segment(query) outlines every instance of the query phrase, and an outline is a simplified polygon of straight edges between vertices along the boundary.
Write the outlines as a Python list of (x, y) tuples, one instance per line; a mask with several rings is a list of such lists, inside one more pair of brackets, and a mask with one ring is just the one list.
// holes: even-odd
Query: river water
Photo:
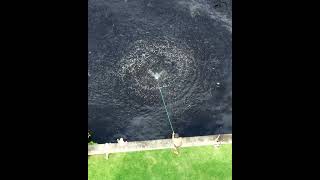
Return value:
[(88, 124), (93, 140), (99, 143), (112, 142), (121, 137), (129, 141), (157, 139), (170, 137), (171, 131), (166, 112), (160, 96), (159, 87), (161, 87), (163, 95), (174, 130), (181, 136), (190, 136), (207, 135), (232, 132), (232, 30), (231, 0), (110, 0), (88, 0), (88, 7), (88, 110), (89, 114)]

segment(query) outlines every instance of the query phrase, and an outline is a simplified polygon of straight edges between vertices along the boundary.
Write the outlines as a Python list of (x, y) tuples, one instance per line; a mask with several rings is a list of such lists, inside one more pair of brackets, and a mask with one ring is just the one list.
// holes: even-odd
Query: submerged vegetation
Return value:
[(98, 144), (96, 143), (91, 139), (91, 135), (89, 131), (88, 134), (88, 145), (89, 145)]

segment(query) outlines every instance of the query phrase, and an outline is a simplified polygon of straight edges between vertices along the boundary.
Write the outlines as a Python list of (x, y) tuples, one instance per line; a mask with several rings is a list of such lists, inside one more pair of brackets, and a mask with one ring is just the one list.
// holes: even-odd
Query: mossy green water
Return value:
[(137, 152), (121, 153), (110, 154), (108, 160), (106, 160), (104, 155), (88, 156), (88, 180), (163, 180), (169, 180), (212, 180), (216, 179), (227, 180), (232, 179), (232, 144), (224, 145), (218, 148), (214, 148), (211, 146), (180, 148), (180, 155), (175, 155), (170, 149), (162, 150), (158, 150)]

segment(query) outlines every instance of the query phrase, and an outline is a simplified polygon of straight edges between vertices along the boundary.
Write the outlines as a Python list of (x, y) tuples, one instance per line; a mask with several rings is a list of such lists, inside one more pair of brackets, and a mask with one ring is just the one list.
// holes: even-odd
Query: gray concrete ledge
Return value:
[[(158, 139), (160, 140), (138, 141), (126, 142), (125, 144), (117, 143), (96, 144), (92, 145), (88, 145), (88, 155), (92, 155), (105, 154), (107, 155), (111, 153), (124, 152), (142, 151), (149, 150), (166, 149), (173, 148), (174, 146), (172, 140), (173, 139)], [(226, 144), (231, 144), (232, 142), (232, 134), (222, 134), (220, 135), (199, 136), (191, 137), (183, 137), (181, 138), (182, 142), (182, 147), (205, 146), (209, 145)]]

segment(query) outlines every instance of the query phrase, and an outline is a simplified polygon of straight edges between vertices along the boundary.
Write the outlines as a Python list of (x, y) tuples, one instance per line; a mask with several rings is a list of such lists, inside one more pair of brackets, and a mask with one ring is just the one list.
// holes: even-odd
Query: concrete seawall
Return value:
[[(124, 144), (120, 143), (112, 143), (100, 144), (88, 145), (88, 155), (107, 154), (119, 152), (126, 152), (141, 151), (150, 150), (165, 149), (174, 148), (173, 144), (172, 139), (158, 139), (160, 140), (139, 141), (125, 142)], [(204, 146), (208, 145), (223, 144), (231, 144), (232, 142), (232, 134), (222, 134), (220, 135), (199, 136), (191, 137), (185, 137), (181, 138), (182, 143), (181, 147)]]

